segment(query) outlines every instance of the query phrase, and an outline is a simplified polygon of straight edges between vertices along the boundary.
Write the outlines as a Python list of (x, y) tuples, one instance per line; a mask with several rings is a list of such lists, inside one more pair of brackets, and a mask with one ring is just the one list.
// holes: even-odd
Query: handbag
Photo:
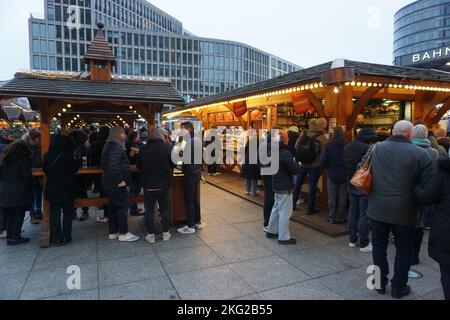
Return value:
[(360, 192), (364, 195), (369, 195), (372, 189), (372, 184), (373, 178), (372, 180), (371, 165), (371, 159), (376, 147), (375, 145), (370, 152), (368, 157), (361, 169), (357, 170), (350, 182), (352, 186), (356, 188)]

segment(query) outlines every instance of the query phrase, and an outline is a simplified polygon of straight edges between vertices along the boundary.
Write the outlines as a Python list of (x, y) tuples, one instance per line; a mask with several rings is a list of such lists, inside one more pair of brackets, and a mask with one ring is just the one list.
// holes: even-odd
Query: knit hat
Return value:
[(321, 118), (317, 120), (317, 126), (322, 129), (326, 129), (326, 128), (328, 124), (326, 119), (325, 118)]
[(299, 128), (296, 126), (292, 126), (287, 130), (290, 132), (300, 133)]
[(427, 139), (428, 135), (428, 130), (426, 126), (421, 124), (419, 125), (417, 125), (413, 128), (412, 137), (415, 138)]
[(6, 137), (8, 135), (13, 134), (13, 131), (10, 129), (4, 129), (0, 131), (0, 137)]

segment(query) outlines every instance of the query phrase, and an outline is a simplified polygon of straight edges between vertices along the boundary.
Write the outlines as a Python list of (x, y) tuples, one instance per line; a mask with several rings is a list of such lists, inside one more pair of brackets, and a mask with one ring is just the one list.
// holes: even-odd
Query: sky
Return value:
[[(392, 64), (393, 28), (394, 15), (397, 10), (413, 1), (407, 0), (233, 0), (152, 0), (151, 3), (183, 22), (184, 28), (198, 36), (236, 41), (245, 43), (304, 67), (312, 66), (339, 58), (386, 64)], [(15, 72), (29, 67), (28, 19), (31, 13), (37, 13), (43, 16), (44, 8), (44, 0), (27, 0), (9, 1), (1, 0), (0, 5), (0, 42), (2, 46), (0, 53), (0, 81), (12, 78)]]

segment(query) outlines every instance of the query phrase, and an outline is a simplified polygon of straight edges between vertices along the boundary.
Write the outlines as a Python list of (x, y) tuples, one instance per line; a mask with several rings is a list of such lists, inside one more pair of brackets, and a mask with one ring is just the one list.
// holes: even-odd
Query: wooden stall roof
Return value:
[[(195, 101), (188, 104), (185, 108), (193, 108), (247, 97), (253, 95), (284, 88), (310, 82), (317, 82), (321, 80), (322, 74), (330, 70), (333, 62), (329, 62), (323, 64), (301, 70), (288, 74), (250, 85)], [(345, 60), (345, 67), (353, 67), (356, 76), (372, 76), (387, 77), (402, 80), (430, 81), (437, 82), (441, 82), (450, 85), (450, 73), (442, 71), (405, 67), (401, 67)], [(170, 112), (178, 111), (173, 108)]]
[(9, 81), (0, 88), (0, 97), (21, 97), (34, 98), (57, 99), (93, 100), (110, 101), (122, 101), (137, 102), (154, 103), (176, 105), (184, 105), (184, 101), (181, 95), (173, 86), (170, 82), (150, 81), (114, 80), (108, 82), (104, 81), (92, 81), (75, 78), (64, 78), (44, 76), (28, 73), (17, 73), (13, 79)]

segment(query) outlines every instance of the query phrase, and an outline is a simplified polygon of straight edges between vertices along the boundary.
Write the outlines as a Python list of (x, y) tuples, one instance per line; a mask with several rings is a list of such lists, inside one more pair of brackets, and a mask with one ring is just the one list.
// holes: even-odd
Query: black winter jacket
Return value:
[(442, 265), (450, 266), (450, 159), (446, 157), (442, 157), (437, 162), (438, 168), (433, 177), (426, 185), (419, 185), (416, 189), (416, 198), (424, 205), (430, 205), (437, 202), (437, 206), (434, 212), (433, 223), (430, 235), (429, 246), (429, 256)]
[(173, 170), (175, 166), (172, 161), (171, 156), (173, 147), (170, 143), (160, 140), (150, 140), (148, 144), (141, 148), (140, 152), (137, 157), (136, 164), (140, 171), (140, 185), (146, 190), (157, 190), (168, 189), (172, 186), (173, 178)]
[(129, 186), (131, 181), (130, 176), (130, 166), (129, 161), (124, 149), (116, 142), (108, 141), (104, 147), (101, 159), (101, 166), (104, 172), (102, 176), (102, 188), (106, 191), (113, 191), (117, 189), (119, 184), (124, 181)]
[(343, 160), (344, 149), (348, 142), (343, 138), (334, 139), (328, 143), (324, 146), (321, 155), (321, 166), (325, 169), (330, 180), (336, 183), (342, 183), (346, 181)]
[(293, 180), (293, 176), (299, 174), (301, 167), (298, 163), (295, 162), (293, 157), (286, 145), (280, 142), (279, 161), (279, 169), (277, 173), (273, 176), (272, 185), (274, 192), (284, 194), (293, 192), (294, 187)]
[(75, 200), (77, 191), (77, 183), (75, 175), (79, 168), (79, 164), (73, 154), (73, 144), (71, 138), (59, 136), (53, 136), (53, 141), (48, 153), (44, 156), (43, 169), (47, 177), (47, 180), (45, 192), (45, 197), (48, 201), (55, 202), (72, 202)]
[(31, 154), (28, 148), (26, 147), (11, 155), (5, 160), (3, 167), (3, 179), (0, 183), (0, 208), (29, 207), (32, 202), (32, 187), (33, 183), (32, 174), (32, 169)]

